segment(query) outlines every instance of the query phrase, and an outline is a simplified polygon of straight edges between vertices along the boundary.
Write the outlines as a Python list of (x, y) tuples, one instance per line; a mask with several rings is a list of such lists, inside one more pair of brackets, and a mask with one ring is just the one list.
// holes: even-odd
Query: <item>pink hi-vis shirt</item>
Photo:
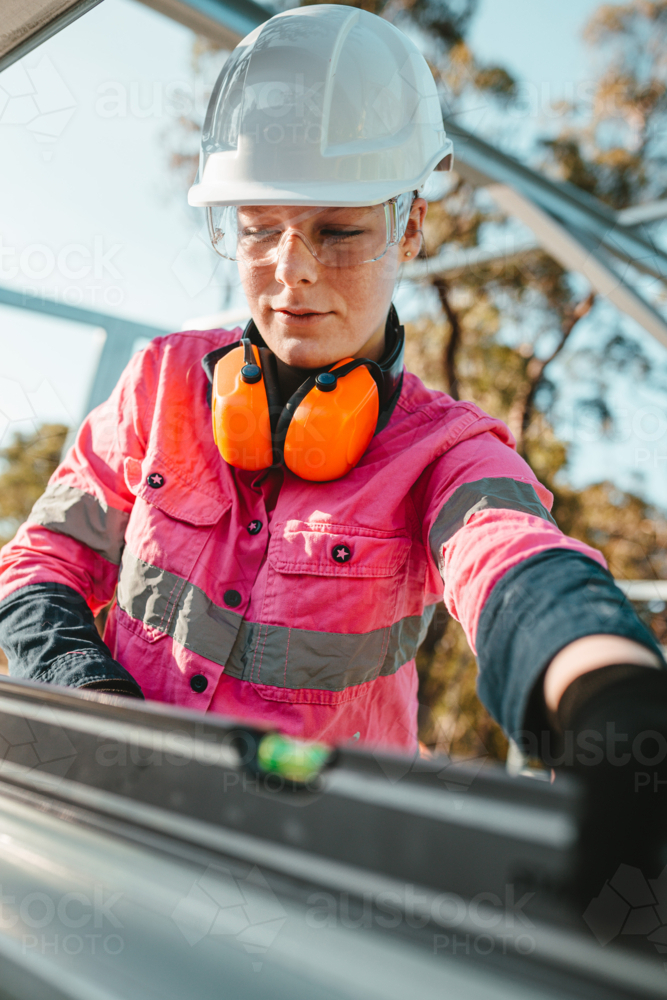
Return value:
[(341, 744), (353, 738), (370, 746), (415, 749), (417, 720), (417, 679), (414, 659), (437, 602), (443, 598), (450, 613), (462, 623), (473, 650), (479, 616), (495, 583), (518, 563), (548, 549), (574, 549), (602, 563), (600, 554), (561, 533), (548, 514), (553, 498), (516, 453), (509, 429), (471, 404), (425, 388), (419, 379), (406, 371), (400, 398), (387, 427), (375, 437), (357, 467), (340, 481), (308, 483), (284, 469), (252, 474), (226, 465), (214, 444), (202, 356), (240, 338), (239, 330), (180, 333), (157, 339), (133, 358), (109, 400), (90, 414), (25, 525), (1, 553), (0, 599), (29, 584), (61, 583), (82, 594), (94, 614), (115, 596), (104, 638), (114, 657), (135, 678), (147, 698), (272, 724), (289, 734)]

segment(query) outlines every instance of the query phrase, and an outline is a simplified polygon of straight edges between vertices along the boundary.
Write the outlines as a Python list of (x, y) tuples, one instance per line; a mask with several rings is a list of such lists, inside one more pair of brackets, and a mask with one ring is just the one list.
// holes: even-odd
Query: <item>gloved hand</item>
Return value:
[(587, 804), (582, 847), (586, 871), (580, 873), (580, 890), (584, 899), (598, 892), (605, 880), (612, 878), (620, 863), (639, 867), (646, 878), (658, 876), (664, 866), (664, 849), (667, 842), (667, 670), (627, 664), (618, 664), (591, 671), (577, 678), (565, 691), (559, 703), (557, 714), (559, 734), (563, 750), (563, 770), (574, 772), (586, 784)]

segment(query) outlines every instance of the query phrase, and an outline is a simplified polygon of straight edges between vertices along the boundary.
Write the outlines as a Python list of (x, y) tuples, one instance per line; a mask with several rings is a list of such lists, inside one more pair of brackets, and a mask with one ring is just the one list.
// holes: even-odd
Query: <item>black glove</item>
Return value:
[(570, 684), (561, 698), (557, 713), (563, 770), (573, 772), (585, 783), (587, 798), (583, 840), (583, 869), (579, 877), (582, 901), (599, 891), (605, 880), (612, 878), (621, 863), (640, 868), (645, 878), (658, 877), (664, 866), (664, 850), (667, 843), (667, 670), (629, 664), (618, 664), (590, 671)]

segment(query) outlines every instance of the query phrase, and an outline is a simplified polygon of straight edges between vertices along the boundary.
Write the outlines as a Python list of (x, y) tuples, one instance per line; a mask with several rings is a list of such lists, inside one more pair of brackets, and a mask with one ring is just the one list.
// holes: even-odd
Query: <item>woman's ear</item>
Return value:
[(422, 243), (422, 230), (428, 207), (427, 201), (419, 196), (413, 200), (405, 233), (399, 245), (403, 259), (413, 259), (418, 256)]

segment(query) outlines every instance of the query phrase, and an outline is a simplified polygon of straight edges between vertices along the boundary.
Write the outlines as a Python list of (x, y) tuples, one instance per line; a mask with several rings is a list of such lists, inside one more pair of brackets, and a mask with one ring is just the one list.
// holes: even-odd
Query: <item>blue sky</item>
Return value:
[(479, 58), (503, 65), (520, 80), (531, 83), (555, 99), (567, 94), (568, 88), (585, 77), (589, 68), (589, 54), (581, 38), (581, 31), (590, 15), (600, 6), (599, 0), (559, 0), (558, 4), (550, 0), (481, 0), (467, 40)]
[[(223, 306), (222, 269), (210, 276), (216, 261), (201, 238), (201, 215), (186, 205), (185, 191), (168, 168), (168, 137), (175, 127), (179, 99), (202, 99), (193, 93), (192, 35), (188, 30), (132, 0), (107, 0), (0, 76), (0, 284), (34, 291), (171, 330), (180, 329), (189, 318), (210, 314)], [(102, 341), (100, 331), (0, 306), (0, 445), (17, 429), (28, 429), (44, 418), (77, 422)], [(506, 65), (520, 81), (530, 101), (534, 126), (553, 100), (570, 95), (590, 74), (588, 53), (580, 38), (584, 23), (599, 3), (589, 0), (482, 0), (468, 39), (481, 59)], [(632, 466), (632, 456), (598, 447), (572, 468), (576, 479), (603, 476), (610, 461)]]

